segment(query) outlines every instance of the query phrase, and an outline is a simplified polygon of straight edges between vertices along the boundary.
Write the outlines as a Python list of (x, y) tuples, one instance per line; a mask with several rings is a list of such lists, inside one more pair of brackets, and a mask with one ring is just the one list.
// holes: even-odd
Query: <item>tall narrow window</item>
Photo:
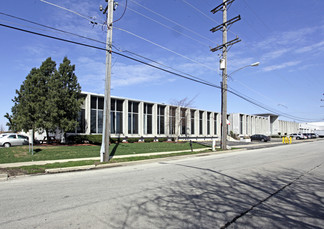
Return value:
[(131, 134), (138, 134), (138, 120), (139, 102), (135, 102), (129, 101), (128, 104), (128, 133)]
[(176, 107), (170, 107), (169, 112), (169, 134), (175, 134), (175, 129), (176, 113)]
[(144, 134), (152, 134), (152, 111), (153, 105), (151, 104), (144, 103), (144, 113), (143, 111), (144, 115)]
[(240, 114), (240, 134), (243, 134), (243, 116), (244, 115)]
[(181, 116), (180, 114), (181, 122), (181, 134), (187, 134), (187, 118), (186, 111), (188, 111), (184, 108), (181, 108)]
[(165, 106), (158, 105), (157, 120), (157, 134), (165, 134), (165, 127), (164, 129), (165, 123)]
[(203, 111), (199, 111), (199, 134), (202, 135), (203, 135)]
[(85, 133), (85, 109), (81, 109), (81, 110), (78, 115), (77, 122), (78, 120), (77, 133)]
[(214, 116), (214, 134), (217, 135), (217, 113), (215, 113)]
[(210, 135), (210, 120), (211, 112), (207, 112), (207, 135)]
[(111, 133), (116, 134), (120, 134), (122, 133), (123, 125), (122, 126), (123, 120), (123, 100), (111, 99)]
[(195, 111), (193, 110), (190, 111), (191, 121), (191, 133), (192, 135), (195, 134)]
[(91, 134), (92, 133), (102, 133), (103, 129), (103, 119), (104, 99), (103, 97), (91, 96), (91, 105), (90, 103), (91, 108), (90, 127)]

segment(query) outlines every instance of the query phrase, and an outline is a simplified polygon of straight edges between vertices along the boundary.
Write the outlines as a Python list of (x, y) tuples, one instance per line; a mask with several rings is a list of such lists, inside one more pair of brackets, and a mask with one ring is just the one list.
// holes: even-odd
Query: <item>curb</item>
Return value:
[[(158, 159), (164, 159), (169, 157), (162, 157), (164, 158), (148, 159), (141, 160), (135, 161), (121, 162), (110, 164), (105, 164), (91, 165), (79, 166), (71, 167), (59, 168), (47, 169), (45, 170), (45, 174), (51, 174), (69, 172), (83, 171), (95, 169), (99, 169), (117, 167), (141, 162), (157, 160)], [(147, 155), (143, 154), (144, 155), (123, 155), (117, 158), (129, 158), (137, 156), (150, 156), (154, 154)], [(156, 153), (153, 155), (166, 155), (171, 153), (167, 153), (163, 152), (164, 153)], [(195, 152), (203, 151), (210, 148), (202, 148), (204, 149), (196, 150)], [(184, 152), (184, 151), (175, 151), (171, 154), (175, 153)], [(189, 155), (182, 155), (178, 157), (185, 156), (191, 156)], [(199, 155), (199, 152), (198, 154), (194, 154), (195, 156)], [(173, 156), (176, 157), (178, 156)]]

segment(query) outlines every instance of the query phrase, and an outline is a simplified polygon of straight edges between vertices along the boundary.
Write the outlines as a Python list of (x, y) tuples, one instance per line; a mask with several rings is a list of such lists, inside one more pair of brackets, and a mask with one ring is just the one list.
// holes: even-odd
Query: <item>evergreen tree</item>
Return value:
[(81, 88), (77, 80), (77, 77), (74, 72), (75, 70), (75, 65), (71, 65), (70, 61), (66, 56), (60, 65), (58, 70), (52, 79), (50, 83), (50, 87), (51, 103), (51, 117), (53, 122), (61, 131), (65, 133), (69, 131), (74, 131), (77, 126), (78, 122), (77, 123), (78, 114), (81, 108), (82, 101), (81, 100)]
[(75, 66), (71, 64), (66, 56), (57, 71), (56, 64), (50, 57), (46, 59), (39, 68), (33, 68), (21, 86), (19, 91), (15, 90), (17, 95), (13, 100), (14, 104), (11, 116), (7, 113), (5, 116), (9, 121), (7, 124), (11, 130), (17, 131), (22, 130), (27, 131), (31, 129), (39, 131), (46, 131), (47, 135), (50, 131), (54, 131), (58, 128), (65, 132), (73, 130), (77, 125), (77, 117), (80, 110), (82, 101), (80, 99), (81, 88), (77, 81), (77, 78), (74, 72), (75, 70)]

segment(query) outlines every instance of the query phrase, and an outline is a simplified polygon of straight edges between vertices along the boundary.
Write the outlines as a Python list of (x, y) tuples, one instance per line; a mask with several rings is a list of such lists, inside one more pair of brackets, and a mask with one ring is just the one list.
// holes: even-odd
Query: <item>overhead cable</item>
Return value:
[(137, 5), (154, 14), (174, 24), (194, 34), (204, 39), (209, 41), (210, 42), (214, 43), (215, 41), (210, 39), (205, 36), (203, 36), (199, 33), (187, 27), (180, 24), (173, 20), (172, 20), (169, 18), (161, 14), (156, 12), (151, 9), (144, 6), (133, 0), (129, 0), (132, 2)]
[[(125, 55), (121, 53), (109, 50), (105, 48), (103, 48), (91, 45), (73, 41), (61, 38), (35, 32), (15, 27), (3, 24), (0, 23), (0, 26), (32, 34), (61, 41), (70, 43), (86, 47), (88, 47), (100, 50), (107, 51), (126, 58), (143, 64), (160, 70), (180, 77), (186, 79), (208, 86), (216, 88), (221, 89), (221, 87), (212, 83), (206, 82), (208, 81), (203, 81), (186, 76), (163, 68), (132, 57)], [(227, 89), (228, 92), (248, 102), (268, 111), (273, 112), (274, 112), (274, 110), (267, 107), (244, 96), (238, 93), (231, 90)], [(285, 113), (280, 113), (276, 112), (274, 113), (291, 119), (292, 116), (288, 115), (290, 116), (285, 115)], [(307, 119), (299, 118), (295, 117), (294, 120), (301, 120), (305, 121)], [(314, 121), (316, 120), (311, 120)]]
[(216, 71), (217, 73), (217, 69), (209, 67), (209, 66), (199, 62), (195, 60), (183, 55), (165, 47), (147, 39), (133, 33), (124, 29), (116, 27), (114, 27), (114, 28), (127, 33), (131, 35), (141, 39), (156, 46), (168, 51), (179, 56), (197, 64), (198, 64), (213, 71)]
[(175, 32), (188, 38), (203, 45), (208, 47), (210, 45), (207, 43), (205, 43), (197, 39), (193, 38), (193, 37), (179, 31), (173, 28), (158, 21), (137, 11), (129, 7), (128, 8), (128, 9), (139, 15), (148, 19), (166, 28)]
[(77, 12), (66, 8), (50, 2), (44, 0), (40, 0), (40, 1), (45, 3), (56, 7), (70, 12), (79, 16), (89, 21), (90, 23), (95, 24), (101, 25), (103, 26), (106, 24), (102, 23), (102, 24), (95, 21), (90, 17), (85, 16)]

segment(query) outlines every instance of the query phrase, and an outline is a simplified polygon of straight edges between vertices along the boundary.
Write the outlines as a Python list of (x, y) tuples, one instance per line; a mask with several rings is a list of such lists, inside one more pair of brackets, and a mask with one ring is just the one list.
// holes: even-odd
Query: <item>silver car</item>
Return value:
[(29, 144), (29, 140), (28, 137), (20, 134), (11, 133), (9, 134), (4, 136), (0, 138), (0, 146), (8, 147), (20, 145), (27, 145)]
[(0, 138), (4, 137), (5, 136), (9, 134), (7, 133), (2, 133), (1, 135), (0, 133)]

